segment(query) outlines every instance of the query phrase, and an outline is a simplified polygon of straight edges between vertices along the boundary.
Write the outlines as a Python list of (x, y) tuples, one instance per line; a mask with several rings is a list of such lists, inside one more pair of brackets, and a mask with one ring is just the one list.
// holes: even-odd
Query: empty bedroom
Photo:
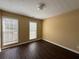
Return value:
[(79, 59), (79, 0), (0, 0), (0, 59)]

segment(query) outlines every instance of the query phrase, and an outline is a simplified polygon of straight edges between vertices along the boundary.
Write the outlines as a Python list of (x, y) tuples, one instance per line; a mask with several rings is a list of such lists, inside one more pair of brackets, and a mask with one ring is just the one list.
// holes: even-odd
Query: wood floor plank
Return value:
[(79, 55), (67, 50), (57, 46), (45, 41), (41, 40), (34, 42), (22, 45), (16, 47), (10, 48), (3, 50), (0, 54), (0, 59), (79, 59)]

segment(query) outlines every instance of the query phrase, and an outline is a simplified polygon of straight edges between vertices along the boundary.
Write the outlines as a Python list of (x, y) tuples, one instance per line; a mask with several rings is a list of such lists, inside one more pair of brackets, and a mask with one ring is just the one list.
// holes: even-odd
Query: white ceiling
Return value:
[[(49, 17), (58, 15), (63, 13), (66, 12), (76, 9), (78, 9), (79, 7), (79, 0), (0, 0), (0, 9), (1, 9), (12, 12), (24, 15), (33, 17), (41, 19), (48, 18)], [(41, 2), (46, 4), (45, 8), (42, 10), (38, 10), (37, 8), (39, 3), (41, 3)]]

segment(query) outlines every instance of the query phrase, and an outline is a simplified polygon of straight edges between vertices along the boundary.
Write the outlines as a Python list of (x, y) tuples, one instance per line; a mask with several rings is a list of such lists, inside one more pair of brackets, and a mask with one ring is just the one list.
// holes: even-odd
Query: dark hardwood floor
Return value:
[(22, 45), (16, 47), (10, 48), (3, 50), (4, 51), (0, 53), (0, 59), (79, 59), (79, 55), (69, 51), (57, 46), (42, 40), (41, 40), (39, 41), (38, 41), (26, 44)]

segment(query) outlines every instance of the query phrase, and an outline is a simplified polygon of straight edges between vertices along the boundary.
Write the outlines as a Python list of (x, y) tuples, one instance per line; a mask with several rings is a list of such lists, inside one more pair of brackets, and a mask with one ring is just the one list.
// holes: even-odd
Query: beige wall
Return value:
[(0, 52), (1, 50), (1, 10), (0, 12)]
[(42, 20), (38, 20), (30, 17), (25, 16), (12, 13), (8, 12), (2, 11), (2, 16), (6, 17), (17, 18), (19, 22), (19, 43), (21, 43), (29, 41), (29, 21), (34, 21), (38, 23), (37, 34), (38, 32), (37, 36), (37, 40), (38, 39), (42, 38)]
[(49, 19), (44, 20), (43, 25), (43, 38), (50, 41), (61, 45), (69, 48), (74, 50), (79, 51), (79, 48), (76, 47), (79, 47), (79, 9), (66, 13), (64, 13), (64, 14), (53, 17), (47, 18)]

